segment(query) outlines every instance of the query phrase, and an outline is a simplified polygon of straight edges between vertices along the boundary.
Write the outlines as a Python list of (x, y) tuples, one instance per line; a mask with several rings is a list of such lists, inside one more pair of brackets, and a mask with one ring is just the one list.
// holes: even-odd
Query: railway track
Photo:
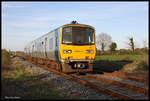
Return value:
[[(77, 82), (98, 90), (111, 95), (118, 98), (119, 99), (133, 100), (140, 99), (148, 99), (148, 89), (143, 88), (123, 83), (122, 83), (118, 81), (113, 80), (102, 77), (101, 78), (93, 75), (91, 74), (81, 75), (83, 76), (74, 74), (68, 74), (57, 71), (44, 64), (39, 64), (33, 62), (33, 61), (29, 61), (32, 63), (38, 65), (38, 66), (55, 73), (65, 77), (73, 80)], [(124, 88), (129, 88), (127, 89)], [(134, 90), (136, 91), (133, 91)]]
[(129, 73), (117, 71), (113, 72), (116, 74), (120, 74), (127, 75), (133, 77), (137, 77), (145, 79), (148, 79), (149, 78), (148, 75), (141, 75), (134, 73)]
[(148, 99), (147, 95), (148, 96), (147, 92), (144, 91), (143, 93), (142, 89), (143, 91), (142, 87), (140, 92), (136, 92), (140, 90), (139, 89), (137, 90), (138, 89), (133, 90), (131, 89), (127, 89), (128, 87), (127, 85), (127, 88), (125, 83), (124, 86), (120, 84), (124, 84), (120, 82), (116, 82), (113, 80), (107, 79), (107, 80), (106, 82), (106, 78), (102, 78), (104, 79), (97, 77), (99, 78), (94, 78), (94, 76), (90, 74), (86, 74), (85, 76), (79, 76), (73, 75), (81, 79), (86, 80), (89, 82), (90, 82), (95, 85), (100, 86), (104, 88), (112, 91), (113, 92), (117, 92), (116, 95), (117, 93), (121, 95), (118, 95), (118, 96), (122, 95), (124, 96), (128, 96), (129, 99), (135, 99), (133, 100), (142, 99)]
[[(148, 84), (149, 83), (148, 79), (143, 79), (139, 78), (135, 77), (137, 78), (132, 77), (122, 74), (117, 75), (119, 74), (117, 73), (108, 73), (104, 72), (104, 75), (110, 76), (117, 77), (125, 79), (132, 80), (137, 82), (146, 83)], [(143, 75), (142, 75), (143, 77), (145, 76)]]
[(85, 80), (81, 79), (80, 78), (76, 76), (70, 75), (60, 72), (57, 71), (53, 69), (49, 68), (46, 67), (48, 66), (42, 65), (37, 65), (39, 66), (46, 69), (50, 71), (58, 74), (62, 76), (66, 77), (75, 81), (79, 83), (83, 84), (87, 86), (89, 86), (100, 91), (102, 91), (108, 94), (110, 94), (120, 99), (125, 99), (132, 100), (134, 99), (128, 96), (114, 91), (100, 86), (98, 86), (92, 83)]
[(99, 76), (88, 74), (84, 75), (89, 78), (92, 78), (102, 82), (105, 82), (110, 84), (117, 85), (121, 87), (123, 87), (129, 89), (136, 90), (138, 92), (145, 93), (143, 94), (148, 95), (148, 89), (141, 87), (140, 87), (126, 83), (114, 80), (114, 79), (105, 78), (104, 76), (100, 76), (99, 74)]

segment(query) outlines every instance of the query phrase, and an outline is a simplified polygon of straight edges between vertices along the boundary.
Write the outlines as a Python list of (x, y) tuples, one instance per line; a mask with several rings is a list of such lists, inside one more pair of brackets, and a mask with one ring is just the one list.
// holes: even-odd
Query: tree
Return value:
[(147, 48), (148, 44), (146, 39), (144, 40), (143, 41), (143, 48)]
[(134, 45), (133, 37), (128, 37), (129, 43), (128, 44), (130, 48), (132, 51), (133, 53), (135, 49), (135, 43)]
[(115, 51), (116, 51), (117, 45), (115, 42), (112, 42), (109, 47), (111, 52), (111, 53)]
[(144, 52), (146, 52), (147, 54), (148, 50), (148, 44), (146, 39), (144, 40), (143, 41), (143, 46)]
[(106, 48), (112, 43), (112, 39), (111, 36), (110, 36), (107, 34), (103, 32), (99, 34), (96, 39), (97, 43), (96, 41), (97, 47), (98, 48), (100, 49), (100, 47), (103, 53), (104, 53), (105, 48)]

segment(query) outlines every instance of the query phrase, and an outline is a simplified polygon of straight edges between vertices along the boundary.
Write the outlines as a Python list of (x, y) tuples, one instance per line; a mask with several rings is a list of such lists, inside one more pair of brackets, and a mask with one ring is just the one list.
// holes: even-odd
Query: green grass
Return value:
[(95, 60), (97, 61), (102, 60), (116, 61), (125, 60), (133, 60), (131, 61), (139, 60), (143, 58), (148, 58), (148, 55), (102, 55), (100, 56), (96, 56)]
[[(3, 75), (2, 78), (2, 88), (5, 89), (1, 91), (5, 92), (2, 97), (7, 96), (16, 96), (21, 98), (22, 99), (74, 99), (74, 97), (68, 96), (67, 96), (66, 92), (61, 89), (57, 89), (51, 82), (42, 81), (39, 79), (38, 79), (40, 75), (30, 75), (23, 70), (21, 69), (16, 69), (12, 71), (7, 71), (7, 74)], [(63, 96), (60, 95), (63, 93)], [(12, 89), (11, 91), (9, 90)]]
[(2, 49), (1, 54), (2, 52), (2, 57), (0, 58), (2, 58), (1, 62), (2, 60), (2, 65), (8, 65), (10, 62), (10, 58), (11, 60), (9, 53), (6, 51), (8, 50)]
[[(26, 71), (23, 64), (22, 65), (18, 63), (10, 71), (8, 68), (7, 72), (3, 67), (2, 72), (2, 77), (1, 75), (2, 81), (2, 98), (5, 98), (5, 96), (10, 97), (15, 97), (15, 96), (20, 98), (21, 99), (77, 99), (73, 96), (68, 96), (66, 92), (62, 89), (57, 89), (54, 84), (49, 81), (43, 81), (40, 79), (41, 75), (37, 73), (36, 74), (34, 73), (31, 74)], [(12, 66), (12, 64), (9, 64), (9, 68), (13, 67)], [(18, 64), (20, 65), (17, 65)]]

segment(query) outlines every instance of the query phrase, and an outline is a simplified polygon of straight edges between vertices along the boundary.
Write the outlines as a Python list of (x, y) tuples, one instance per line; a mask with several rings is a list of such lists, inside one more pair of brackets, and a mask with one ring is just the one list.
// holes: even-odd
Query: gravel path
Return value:
[(26, 64), (26, 70), (30, 70), (35, 73), (39, 73), (40, 77), (40, 80), (43, 80), (47, 82), (51, 83), (55, 85), (56, 89), (61, 89), (65, 90), (64, 94), (62, 94), (62, 96), (67, 94), (67, 96), (73, 96), (77, 99), (99, 99), (104, 100), (104, 99), (108, 100), (106, 99), (114, 100), (119, 98), (114, 97), (111, 95), (109, 95), (103, 92), (101, 92), (97, 90), (84, 85), (78, 83), (72, 80), (61, 76), (49, 71), (39, 67), (35, 65), (28, 62), (29, 61), (24, 61), (24, 60), (18, 57), (14, 57), (19, 61), (21, 61), (25, 66)]

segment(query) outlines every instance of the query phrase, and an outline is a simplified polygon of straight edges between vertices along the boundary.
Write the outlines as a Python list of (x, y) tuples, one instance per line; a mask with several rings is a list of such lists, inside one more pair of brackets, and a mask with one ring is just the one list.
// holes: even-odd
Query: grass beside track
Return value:
[(6, 51), (8, 50), (2, 49), (1, 54), (2, 52), (1, 60), (2, 58), (1, 63), (2, 61), (2, 65), (8, 65), (10, 62), (11, 58), (9, 52)]
[(75, 99), (75, 97), (73, 96), (68, 96), (66, 92), (62, 89), (60, 89), (56, 88), (54, 84), (51, 83), (40, 79), (40, 74), (32, 72), (32, 71), (27, 70), (27, 66), (16, 60), (12, 58), (10, 64), (4, 65), (2, 65), (2, 66), (1, 85), (2, 89), (1, 96), (2, 99)]
[(144, 71), (148, 71), (149, 69), (148, 55), (103, 55), (99, 56), (96, 56), (95, 60), (95, 64), (94, 65), (95, 71), (101, 70), (102, 71), (108, 71), (112, 72), (116, 70), (124, 71), (125, 72), (129, 72)]
[(133, 61), (142, 59), (143, 58), (148, 58), (148, 55), (102, 55), (100, 56), (96, 56), (95, 60), (97, 61), (102, 60), (115, 61), (125, 60), (129, 60)]
[[(24, 72), (25, 71), (19, 70), (20, 71), (16, 70), (18, 71), (14, 71), (14, 73), (11, 73), (7, 74), (7, 78), (5, 73), (5, 77), (2, 78), (2, 98), (4, 99), (11, 97), (19, 97), (19, 99), (65, 99), (69, 98), (69, 97), (65, 95), (64, 91), (59, 89), (56, 89), (54, 85), (50, 83), (42, 81), (38, 79), (38, 75), (29, 75)], [(63, 96), (60, 95), (63, 93)]]

